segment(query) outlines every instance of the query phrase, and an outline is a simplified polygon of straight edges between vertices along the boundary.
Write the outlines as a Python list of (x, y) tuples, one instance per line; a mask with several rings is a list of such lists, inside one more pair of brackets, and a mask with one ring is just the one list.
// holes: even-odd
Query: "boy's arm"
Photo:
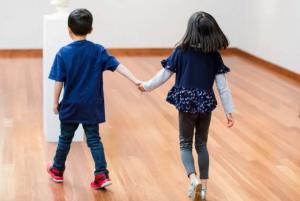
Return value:
[(58, 112), (59, 100), (63, 85), (63, 82), (55, 81), (54, 88), (54, 97), (53, 112), (56, 114), (58, 114), (59, 110)]
[(161, 69), (153, 78), (146, 82), (143, 82), (139, 87), (140, 90), (143, 91), (149, 91), (153, 90), (157, 88), (163, 84), (168, 80), (170, 79), (173, 74), (174, 73), (169, 70), (165, 69)]
[(129, 69), (122, 64), (119, 64), (116, 70), (119, 73), (131, 81), (136, 85), (138, 85), (142, 82), (136, 78)]
[(218, 91), (223, 107), (224, 111), (225, 111), (228, 123), (227, 122), (228, 127), (232, 127), (234, 125), (234, 121), (233, 117), (234, 107), (231, 93), (229, 88), (228, 85), (225, 74), (218, 74), (215, 79)]

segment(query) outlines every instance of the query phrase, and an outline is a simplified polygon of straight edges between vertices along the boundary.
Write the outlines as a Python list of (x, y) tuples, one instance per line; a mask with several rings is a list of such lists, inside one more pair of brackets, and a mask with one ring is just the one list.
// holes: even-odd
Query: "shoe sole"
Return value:
[(201, 184), (197, 184), (194, 190), (194, 194), (193, 192), (194, 195), (192, 200), (195, 201), (202, 201), (203, 199), (201, 197), (201, 193), (202, 185)]
[(106, 182), (100, 187), (103, 188), (107, 187), (113, 184), (112, 183), (111, 181), (110, 181)]
[(51, 180), (57, 183), (63, 183), (63, 180), (59, 180), (52, 178), (50, 178)]
[(96, 190), (101, 189), (103, 189), (113, 184), (112, 183), (111, 181), (108, 181), (106, 182), (99, 187), (91, 187)]

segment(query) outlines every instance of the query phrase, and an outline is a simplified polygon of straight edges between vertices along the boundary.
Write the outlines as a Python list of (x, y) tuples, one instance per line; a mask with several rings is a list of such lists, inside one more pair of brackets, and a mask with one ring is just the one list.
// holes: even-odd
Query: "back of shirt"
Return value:
[(225, 66), (221, 57), (219, 53), (217, 52), (208, 53), (204, 53), (200, 51), (193, 48), (189, 48), (189, 49), (185, 51), (180, 48), (176, 48), (172, 54), (165, 60), (162, 61), (164, 67), (171, 71), (176, 73), (176, 81), (175, 86), (193, 89), (199, 89), (208, 90), (212, 89), (215, 77), (218, 74), (229, 72), (229, 68)]
[(105, 120), (104, 98), (103, 91), (103, 79), (102, 77), (103, 71), (108, 70), (114, 71), (120, 63), (113, 57), (109, 55), (104, 47), (86, 40), (82, 40), (80, 41), (76, 41), (60, 49), (56, 56), (50, 73), (49, 78), (64, 83), (64, 93), (59, 112), (60, 120), (64, 122), (79, 123), (91, 124), (104, 122)]
[(184, 50), (178, 47), (173, 52), (168, 58), (162, 61), (163, 67), (177, 74), (175, 84), (169, 92), (167, 97), (167, 101), (172, 104), (176, 106), (177, 109), (184, 112), (195, 113), (204, 113), (213, 111), (216, 107), (217, 103), (213, 90), (213, 86), (214, 80), (216, 75), (226, 73), (230, 71), (230, 69), (224, 65), (221, 56), (218, 52), (204, 53), (194, 48), (190, 48), (186, 50)]

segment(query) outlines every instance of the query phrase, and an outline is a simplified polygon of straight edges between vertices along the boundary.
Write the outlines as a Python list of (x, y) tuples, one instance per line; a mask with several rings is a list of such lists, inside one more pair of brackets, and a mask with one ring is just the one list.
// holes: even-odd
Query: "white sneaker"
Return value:
[(188, 194), (187, 192), (188, 196), (189, 197), (191, 198), (194, 190), (194, 187), (191, 183), (188, 189)]
[(191, 184), (188, 190), (188, 197), (191, 197), (193, 201), (200, 201), (201, 199), (200, 200), (201, 196), (201, 191), (202, 187), (201, 183), (197, 180), (194, 180), (196, 181), (191, 182)]
[(192, 201), (199, 201), (203, 200), (201, 198), (201, 192), (202, 186), (200, 182), (195, 184), (194, 183), (194, 188), (192, 194)]
[(207, 190), (206, 188), (202, 188), (201, 191), (201, 200), (204, 201), (206, 200), (206, 196)]

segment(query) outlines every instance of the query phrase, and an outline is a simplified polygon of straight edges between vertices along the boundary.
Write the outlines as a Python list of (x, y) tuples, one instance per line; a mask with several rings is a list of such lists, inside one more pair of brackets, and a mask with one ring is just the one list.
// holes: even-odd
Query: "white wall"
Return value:
[[(236, 0), (228, 0), (224, 1), (216, 0), (107, 0), (70, 0), (71, 8), (85, 7), (89, 9), (93, 12), (95, 20), (93, 33), (89, 38), (103, 44), (107, 47), (173, 47), (176, 42), (181, 38), (185, 30), (188, 17), (194, 12), (200, 10), (206, 11), (214, 15), (223, 30), (230, 40), (232, 46), (237, 47), (269, 61), (287, 68), (295, 72), (300, 73), (299, 61), (300, 50), (299, 46), (300, 42), (300, 26), (298, 25), (300, 21), (300, 0), (250, 0), (246, 1)], [(42, 15), (53, 12), (54, 8), (49, 4), (50, 0), (28, 0), (24, 1), (14, 0), (0, 0), (1, 9), (0, 16), (0, 49), (29, 48), (42, 48)]]
[[(205, 10), (211, 12), (216, 15), (217, 18), (220, 18), (220, 22), (225, 31), (231, 31), (233, 25), (230, 13), (235, 4), (231, 3), (232, 6), (225, 7), (225, 5), (220, 5), (217, 1), (205, 0), (153, 0), (149, 1), (135, 0), (116, 0), (112, 1), (102, 0), (90, 0), (88, 6), (81, 0), (74, 0), (73, 3), (77, 7), (87, 7), (94, 13), (95, 17), (94, 32), (91, 37), (93, 39), (97, 41), (102, 41), (106, 46), (113, 47), (173, 47), (177, 41), (181, 39), (185, 31), (188, 18), (194, 12), (200, 10)], [(233, 2), (233, 0), (229, 0), (229, 2)]]
[[(235, 24), (231, 13), (240, 10), (236, 8), (235, 10), (238, 0), (229, 0), (222, 4), (216, 0), (113, 0), (91, 0), (87, 1), (79, 0), (70, 0), (71, 8), (85, 7), (92, 11), (95, 19), (94, 26), (94, 31), (89, 38), (101, 43), (108, 47), (173, 47), (177, 41), (181, 38), (185, 30), (188, 18), (194, 11), (203, 10), (213, 13), (220, 22), (220, 26), (228, 33), (234, 44), (236, 37), (232, 36), (237, 34), (234, 30)], [(6, 1), (0, 0), (1, 5), (0, 20), (1, 31), (0, 32), (0, 49), (23, 48), (42, 48), (42, 15), (54, 11), (53, 6), (49, 5), (50, 0), (28, 0), (24, 1), (12, 0)]]
[(0, 49), (36, 48), (42, 48), (42, 14), (53, 11), (46, 0), (0, 0)]
[(243, 10), (241, 18), (243, 23), (241, 25), (240, 29), (241, 38), (236, 45), (237, 47), (266, 60), (267, 60), (300, 74), (300, 25), (299, 27), (300, 19), (300, 0), (288, 0), (284, 1), (280, 0), (253, 0), (249, 1), (244, 1)]

